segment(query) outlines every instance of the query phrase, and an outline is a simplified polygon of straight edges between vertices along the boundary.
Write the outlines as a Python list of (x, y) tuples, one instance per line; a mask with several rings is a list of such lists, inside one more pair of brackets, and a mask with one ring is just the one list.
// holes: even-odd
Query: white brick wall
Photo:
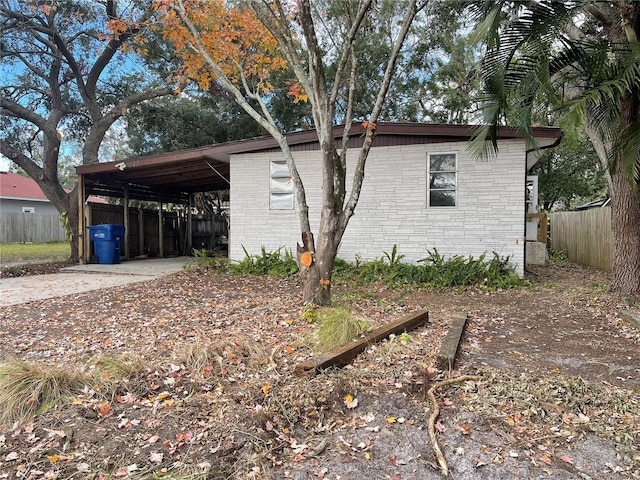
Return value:
[[(501, 256), (509, 256), (518, 273), (524, 272), (525, 158), (525, 141), (513, 140), (501, 142), (499, 156), (489, 161), (477, 161), (467, 151), (467, 142), (373, 148), (370, 153), (360, 201), (349, 224), (338, 253), (339, 258), (351, 261), (358, 255), (367, 260), (382, 256), (384, 251), (390, 252), (395, 243), (398, 247), (398, 252), (405, 255), (404, 261), (414, 262), (428, 255), (428, 250), (436, 249), (443, 255), (470, 255), (477, 257), (484, 253), (491, 259), (493, 250)], [(281, 159), (280, 153), (236, 154), (231, 158), (231, 200), (230, 257), (238, 261), (244, 257), (243, 245), (250, 254), (258, 253), (262, 245), (270, 252), (282, 246), (295, 252), (295, 245), (300, 239), (300, 229), (296, 211), (269, 210), (269, 167), (271, 159)], [(458, 153), (457, 207), (427, 207), (427, 153), (454, 152)], [(298, 152), (296, 162), (306, 188), (312, 226), (317, 235), (320, 207), (320, 167), (319, 152)]]

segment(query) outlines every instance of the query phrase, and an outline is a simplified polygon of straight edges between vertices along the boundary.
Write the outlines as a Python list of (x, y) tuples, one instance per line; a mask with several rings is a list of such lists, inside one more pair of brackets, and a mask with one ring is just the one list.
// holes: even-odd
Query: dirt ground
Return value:
[[(293, 375), (295, 365), (313, 355), (312, 335), (317, 327), (301, 317), (300, 285), (293, 279), (220, 275), (211, 272), (189, 271), (155, 281), (0, 308), (0, 356), (99, 373), (116, 385), (115, 393), (91, 384), (67, 402), (56, 405), (27, 424), (0, 427), (0, 478), (104, 479), (109, 478), (329, 479), (410, 480), (442, 478), (426, 426), (434, 407), (425, 393), (436, 382), (466, 374), (480, 378), (436, 389), (440, 414), (434, 425), (452, 479), (640, 479), (640, 330), (616, 315), (622, 308), (638, 313), (640, 299), (608, 292), (609, 279), (605, 273), (566, 262), (555, 262), (528, 273), (530, 285), (520, 290), (488, 292), (478, 289), (431, 290), (335, 284), (334, 301), (350, 307), (375, 327), (421, 308), (430, 310), (430, 322), (425, 326), (370, 347), (348, 367), (301, 379)], [(453, 373), (434, 369), (436, 355), (454, 314), (469, 312), (469, 321)]]

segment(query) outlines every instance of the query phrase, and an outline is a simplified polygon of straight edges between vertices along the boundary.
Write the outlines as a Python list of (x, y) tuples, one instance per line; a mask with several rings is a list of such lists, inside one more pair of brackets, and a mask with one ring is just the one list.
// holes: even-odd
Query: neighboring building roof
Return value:
[(0, 198), (21, 200), (42, 201), (47, 202), (49, 201), (34, 179), (11, 172), (2, 172), (0, 175)]
[[(0, 198), (5, 199), (44, 202), (49, 202), (49, 200), (39, 186), (36, 181), (29, 177), (24, 176), (11, 172), (0, 172)], [(107, 204), (106, 200), (100, 197), (90, 196), (88, 202), (92, 203)], [(67, 193), (71, 190), (65, 189)]]
[(586, 210), (594, 208), (600, 208), (605, 207), (609, 205), (611, 200), (608, 196), (605, 198), (596, 200), (579, 206), (574, 209), (577, 211)]

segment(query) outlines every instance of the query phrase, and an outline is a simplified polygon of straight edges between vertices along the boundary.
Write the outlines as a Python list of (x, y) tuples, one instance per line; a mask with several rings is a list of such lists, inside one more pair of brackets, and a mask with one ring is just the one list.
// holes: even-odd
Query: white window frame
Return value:
[(287, 165), (285, 160), (270, 160), (270, 183), (269, 210), (294, 210), (294, 191), (293, 182)]
[[(457, 196), (458, 190), (458, 151), (448, 151), (446, 152), (427, 152), (427, 207), (432, 208), (455, 208), (458, 204)], [(455, 159), (455, 165), (453, 170), (431, 170), (431, 158), (437, 156), (442, 156), (444, 155), (453, 155)], [(431, 205), (431, 193), (438, 191), (453, 191), (454, 195), (454, 205)], [(432, 188), (431, 186), (432, 174), (439, 174), (449, 174), (453, 173), (453, 187), (441, 188)]]
[(35, 207), (31, 206), (23, 206), (22, 209), (22, 213), (26, 213), (33, 214), (35, 213)]

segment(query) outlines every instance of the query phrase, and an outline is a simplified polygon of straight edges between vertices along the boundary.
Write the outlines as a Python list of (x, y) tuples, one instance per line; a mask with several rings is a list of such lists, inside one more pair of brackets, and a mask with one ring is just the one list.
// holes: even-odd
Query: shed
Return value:
[[(499, 153), (488, 161), (476, 160), (468, 151), (468, 142), (476, 130), (475, 126), (406, 123), (379, 123), (369, 156), (361, 198), (345, 234), (338, 255), (347, 260), (376, 258), (395, 244), (408, 262), (415, 262), (435, 249), (442, 255), (478, 255), (496, 253), (510, 258), (518, 273), (524, 272), (526, 201), (526, 173), (537, 161), (538, 153), (515, 128), (505, 127), (499, 129)], [(86, 196), (91, 194), (123, 197), (125, 206), (131, 198), (189, 205), (192, 193), (229, 188), (230, 192), (230, 214), (229, 257), (239, 261), (245, 253), (256, 254), (263, 246), (267, 251), (293, 247), (300, 237), (292, 187), (282, 154), (272, 137), (260, 137), (252, 139), (145, 157), (78, 167), (80, 204), (84, 205)], [(306, 189), (312, 226), (316, 228), (319, 223), (321, 176), (318, 139), (315, 131), (303, 131), (286, 135)], [(532, 129), (539, 149), (559, 144), (561, 133), (558, 128), (538, 127)], [(351, 131), (348, 167), (353, 167), (365, 128), (354, 124)], [(343, 126), (336, 126), (333, 131), (337, 139), (341, 139)], [(87, 225), (82, 211), (81, 236)], [(83, 250), (80, 257), (86, 259), (87, 251)]]

